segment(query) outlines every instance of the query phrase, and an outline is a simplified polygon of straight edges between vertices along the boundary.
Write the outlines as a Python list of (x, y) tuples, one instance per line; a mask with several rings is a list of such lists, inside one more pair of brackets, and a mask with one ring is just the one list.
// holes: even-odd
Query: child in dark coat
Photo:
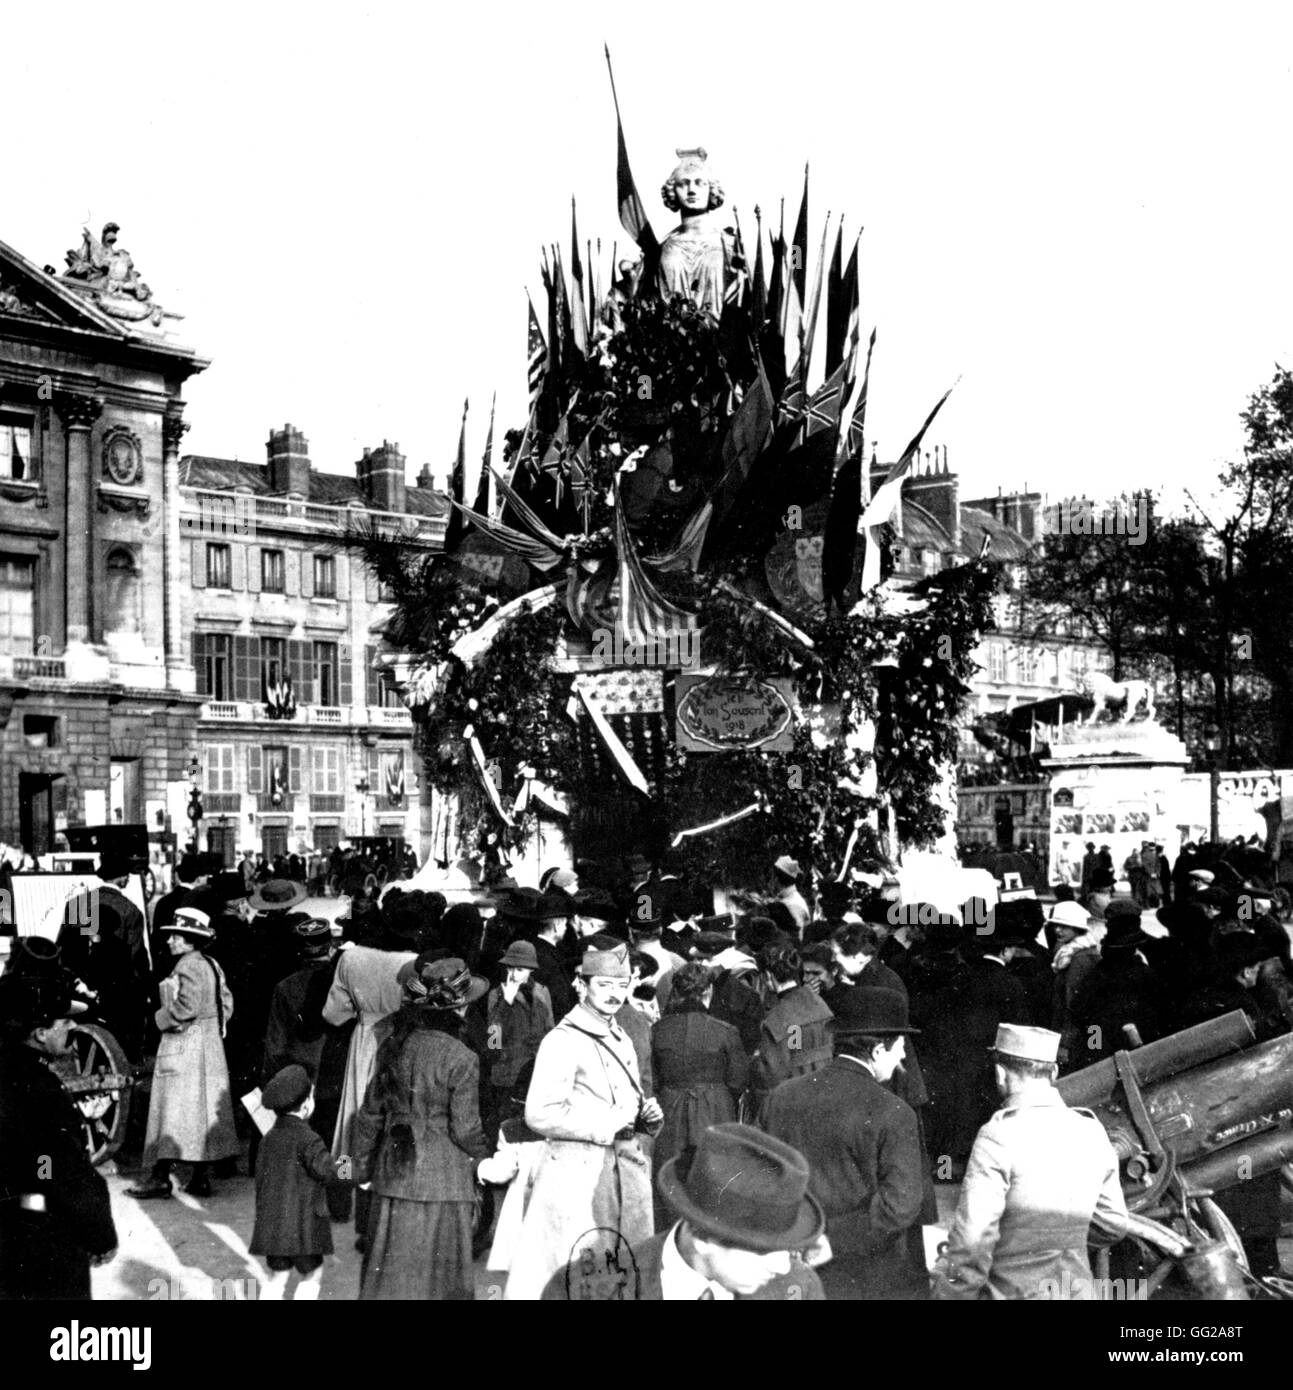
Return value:
[(260, 1296), (262, 1300), (283, 1300), (292, 1269), (301, 1276), (294, 1297), (307, 1302), (319, 1298), (323, 1258), (334, 1251), (324, 1185), (337, 1179), (339, 1160), (334, 1160), (325, 1142), (307, 1123), (313, 1108), (313, 1088), (305, 1068), (292, 1064), (277, 1072), (262, 1091), (262, 1103), (278, 1115), (277, 1121), (261, 1143), (255, 1171), (255, 1224), (249, 1251), (264, 1258), (272, 1274)]

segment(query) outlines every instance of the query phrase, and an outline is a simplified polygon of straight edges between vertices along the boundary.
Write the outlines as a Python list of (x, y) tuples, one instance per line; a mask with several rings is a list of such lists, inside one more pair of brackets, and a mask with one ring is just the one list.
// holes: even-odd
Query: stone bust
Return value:
[(716, 318), (722, 314), (725, 292), (738, 270), (734, 234), (714, 224), (709, 214), (724, 204), (723, 188), (707, 165), (707, 152), (702, 148), (676, 151), (680, 161), (660, 190), (665, 207), (680, 214), (681, 222), (661, 245), (657, 279), (658, 292), (667, 297), (683, 293)]

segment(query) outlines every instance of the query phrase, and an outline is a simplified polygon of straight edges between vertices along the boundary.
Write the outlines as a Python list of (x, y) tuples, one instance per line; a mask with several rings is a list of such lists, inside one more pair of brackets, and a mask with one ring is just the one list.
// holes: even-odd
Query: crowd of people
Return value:
[[(1251, 882), (1226, 862), (1186, 870), (1153, 916), (1122, 882), (1078, 896), (1063, 888), (1049, 912), (1032, 896), (987, 905), (899, 904), (889, 889), (827, 881), (810, 905), (799, 863), (784, 857), (725, 914), (709, 914), (709, 895), (659, 862), (636, 861), (619, 873), (559, 869), (473, 904), (392, 884), (381, 893), (359, 863), (344, 882), (350, 909), (336, 925), (303, 911), (301, 882), (275, 878), (249, 887), (241, 871), (204, 876), (192, 862), (154, 913), (152, 970), (140, 968), (141, 923), (124, 924), (114, 960), (114, 1016), (139, 1055), (156, 1054), (137, 1200), (168, 1199), (177, 1165), (197, 1196), (234, 1171), (245, 1148), (257, 1188), (251, 1248), (274, 1272), (268, 1296), (316, 1297), (336, 1225), (352, 1220), (363, 1259), (360, 1298), (473, 1299), (482, 1279), (506, 1298), (1021, 1298), (1091, 1282), (1087, 1245), (1119, 1240), (1128, 1226), (1115, 1157), (1099, 1121), (1060, 1100), (1056, 1077), (1193, 1023), (1241, 1008), (1262, 1040), (1293, 1024), (1287, 894)], [(1278, 1271), (1279, 1174), (1219, 1195), (1242, 1236), (1254, 1273)], [(39, 1005), (14, 1006), (8, 1039), (33, 1049), (56, 1023), (57, 989), (46, 980)], [(963, 1184), (946, 1248), (931, 1262), (923, 1231), (938, 1220), (935, 1182)], [(67, 933), (56, 968), (106, 982), (83, 933)], [(266, 1134), (235, 1100), (259, 1088)], [(86, 1262), (104, 1241), (84, 1241)]]

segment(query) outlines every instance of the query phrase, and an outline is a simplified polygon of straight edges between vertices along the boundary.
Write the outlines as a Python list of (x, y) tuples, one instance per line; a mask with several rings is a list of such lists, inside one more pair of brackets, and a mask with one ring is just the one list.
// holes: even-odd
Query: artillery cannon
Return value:
[[(1114, 1057), (1059, 1079), (1058, 1089), (1068, 1105), (1090, 1108), (1101, 1121), (1120, 1160), (1124, 1194), (1133, 1221), (1129, 1235), (1158, 1256), (1145, 1281), (1151, 1294), (1177, 1271), (1198, 1298), (1246, 1299), (1252, 1280), (1239, 1236), (1213, 1198), (1214, 1194), (1269, 1173), (1293, 1160), (1293, 1033), (1256, 1046), (1252, 1027), (1243, 1011), (1235, 1011), (1147, 1045), (1117, 1052)], [(1291, 1290), (1285, 1281), (1267, 1280), (1259, 1285), (1265, 1293), (1288, 1297)]]

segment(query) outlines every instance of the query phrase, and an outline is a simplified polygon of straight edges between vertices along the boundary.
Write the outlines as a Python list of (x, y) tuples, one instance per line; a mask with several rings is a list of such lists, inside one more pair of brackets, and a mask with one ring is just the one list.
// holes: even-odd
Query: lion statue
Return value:
[[(1153, 685), (1146, 680), (1136, 679), (1119, 682), (1113, 680), (1102, 672), (1092, 671), (1085, 674), (1083, 681), (1084, 690), (1096, 701), (1089, 720), (1094, 724), (1107, 709), (1116, 722), (1128, 723), (1143, 704), (1145, 720), (1152, 721), (1155, 717), (1155, 699)], [(1114, 708), (1121, 706), (1121, 714), (1114, 714)]]

